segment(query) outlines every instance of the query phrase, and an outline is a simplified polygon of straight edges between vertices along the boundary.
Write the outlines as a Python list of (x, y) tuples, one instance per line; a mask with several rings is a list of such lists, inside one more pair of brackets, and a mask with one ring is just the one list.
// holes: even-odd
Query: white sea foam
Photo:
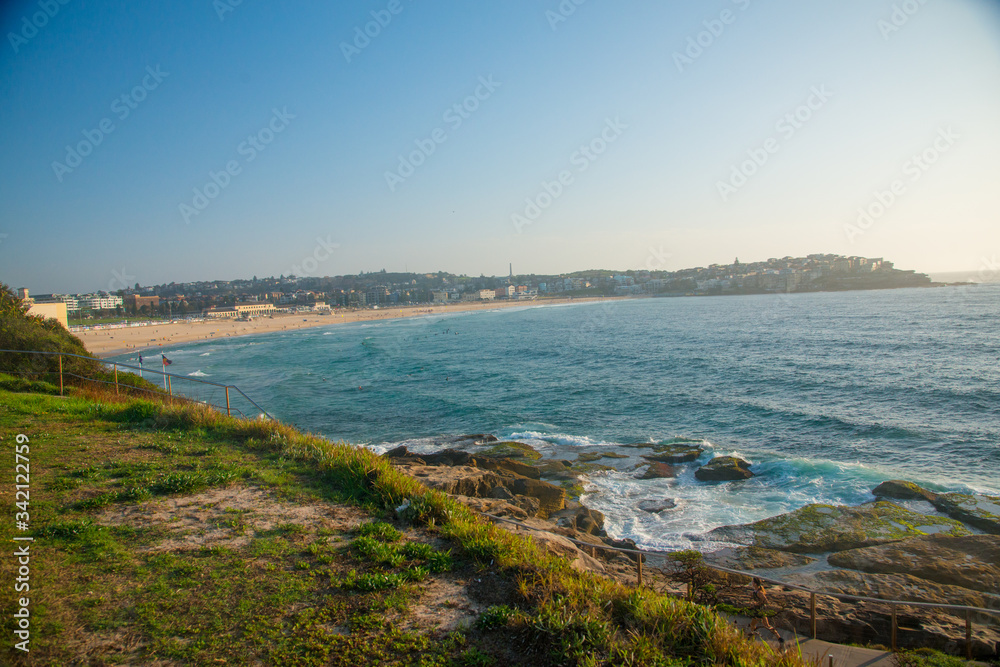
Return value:
[(203, 353), (198, 356), (206, 357), (204, 356), (210, 356), (211, 353), (207, 352)]
[(209, 374), (203, 373), (200, 369), (193, 372), (187, 374), (188, 376), (201, 377), (209, 377)]

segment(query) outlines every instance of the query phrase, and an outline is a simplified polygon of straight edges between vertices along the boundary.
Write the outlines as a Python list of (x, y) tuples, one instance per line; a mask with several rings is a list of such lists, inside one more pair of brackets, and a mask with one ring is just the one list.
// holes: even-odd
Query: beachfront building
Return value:
[(66, 304), (62, 302), (50, 302), (48, 303), (33, 303), (28, 310), (28, 314), (56, 320), (61, 323), (64, 327), (68, 328), (68, 314)]
[(270, 315), (275, 313), (276, 309), (274, 305), (270, 303), (257, 302), (259, 303), (239, 303), (234, 306), (237, 317), (258, 317), (264, 315)]
[(233, 318), (237, 317), (237, 312), (235, 308), (229, 307), (212, 307), (214, 308), (209, 308), (204, 311), (204, 317), (212, 319)]

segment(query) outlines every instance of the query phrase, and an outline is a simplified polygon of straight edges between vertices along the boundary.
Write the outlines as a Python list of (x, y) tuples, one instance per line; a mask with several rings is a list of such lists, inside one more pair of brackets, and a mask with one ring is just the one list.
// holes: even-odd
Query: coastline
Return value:
[(290, 314), (244, 321), (225, 319), (210, 321), (180, 321), (137, 327), (90, 330), (76, 333), (90, 352), (103, 359), (132, 352), (154, 352), (162, 347), (197, 341), (214, 340), (251, 335), (351, 323), (497, 309), (632, 299), (637, 298), (630, 296), (606, 297), (559, 298), (527, 301), (471, 302), (451, 304), (423, 304), (412, 306), (400, 306), (382, 309), (336, 310), (327, 315), (309, 314)]

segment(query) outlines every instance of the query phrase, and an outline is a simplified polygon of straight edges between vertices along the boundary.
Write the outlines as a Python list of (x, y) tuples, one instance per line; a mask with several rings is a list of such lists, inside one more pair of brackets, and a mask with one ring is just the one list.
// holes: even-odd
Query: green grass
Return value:
[[(740, 635), (706, 608), (573, 570), (566, 560), (541, 551), (533, 542), (489, 524), (462, 505), (407, 478), (370, 451), (303, 434), (279, 423), (237, 420), (198, 407), (122, 398), (79, 390), (65, 398), (0, 390), (0, 446), (11, 461), (15, 433), (28, 434), (31, 446), (32, 624), (31, 662), (6, 646), (9, 664), (140, 664), (158, 661), (195, 665), (235, 664), (316, 665), (442, 665), (539, 664), (543, 665), (802, 664), (797, 657), (779, 654)], [(167, 501), (229, 487), (254, 487), (285, 503), (345, 503), (366, 512), (371, 519), (343, 532), (303, 520), (256, 528), (254, 512), (229, 509), (197, 529), (176, 532), (179, 523), (113, 519), (142, 502)], [(425, 586), (433, 579), (466, 582), (472, 587), (495, 580), (493, 606), (461, 632), (442, 632), (429, 628), (401, 629)], [(220, 531), (230, 540), (183, 549), (177, 545), (201, 532)], [(0, 597), (5, 632), (11, 637), (14, 600), (10, 587)], [(13, 521), (0, 522), (0, 539), (11, 543)], [(13, 559), (3, 557), (0, 566), (5, 582), (13, 573)], [(4, 508), (12, 516), (13, 495), (5, 489)]]

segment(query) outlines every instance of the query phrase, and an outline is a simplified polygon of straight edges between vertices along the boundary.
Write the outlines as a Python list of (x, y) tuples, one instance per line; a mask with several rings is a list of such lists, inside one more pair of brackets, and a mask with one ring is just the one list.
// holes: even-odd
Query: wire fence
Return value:
[[(31, 365), (27, 368), (19, 367), (6, 367), (0, 362), (0, 372), (29, 379), (46, 381), (59, 386), (60, 395), (64, 394), (66, 384), (79, 384), (83, 386), (103, 386), (121, 395), (154, 395), (163, 399), (163, 392), (167, 393), (167, 399), (209, 406), (227, 414), (249, 419), (260, 418), (271, 418), (269, 414), (238, 387), (209, 381), (200, 378), (175, 374), (142, 366), (96, 359), (77, 354), (37, 351), (8, 350), (0, 349), (0, 355), (33, 355), (37, 358), (58, 360), (53, 369), (49, 363)], [(105, 377), (97, 377), (93, 374), (82, 374), (86, 366), (79, 364), (70, 365), (63, 362), (72, 359), (99, 363), (106, 371)], [(131, 373), (155, 385), (162, 385), (162, 389), (152, 389), (142, 383), (136, 383)]]
[[(770, 626), (793, 636), (882, 648), (896, 652), (902, 648), (931, 648), (964, 656), (968, 659), (1000, 656), (1000, 595), (982, 595), (988, 603), (995, 602), (996, 608), (875, 597), (831, 592), (786, 581), (754, 572), (720, 566), (699, 559), (692, 564), (679, 556), (682, 552), (651, 551), (621, 547), (564, 537), (593, 558), (618, 559), (620, 573), (632, 568), (635, 576), (629, 578), (636, 586), (650, 588), (714, 606), (721, 612), (736, 616), (767, 618), (767, 625), (760, 621), (758, 631), (768, 640), (765, 630)], [(755, 578), (772, 586), (766, 594), (768, 602), (765, 610), (754, 597), (749, 586)], [(505, 517), (483, 514), (489, 520), (513, 525), (516, 531), (546, 531)], [(626, 558), (631, 563), (621, 567)]]

